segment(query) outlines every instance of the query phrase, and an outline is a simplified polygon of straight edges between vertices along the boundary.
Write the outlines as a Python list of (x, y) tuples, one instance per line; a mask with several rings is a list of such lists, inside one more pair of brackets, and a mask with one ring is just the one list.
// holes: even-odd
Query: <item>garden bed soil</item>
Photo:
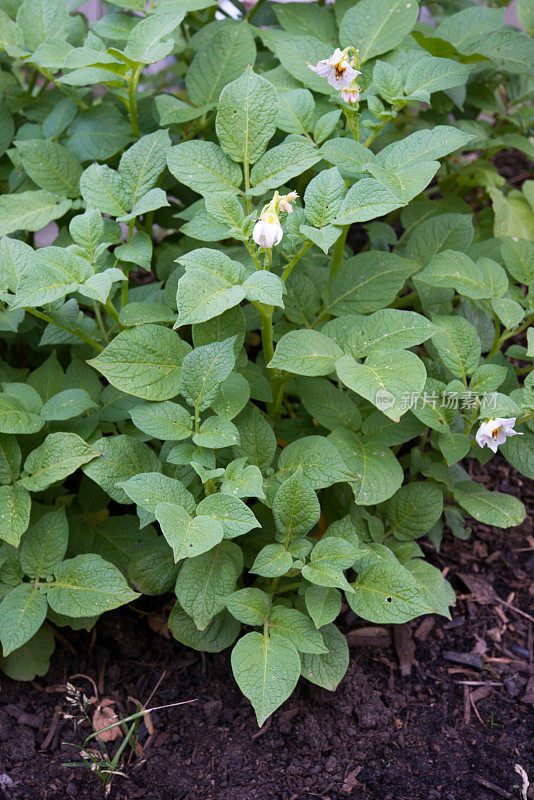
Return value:
[(96, 800), (104, 795), (97, 775), (85, 769), (63, 767), (62, 763), (80, 758), (69, 742), (81, 743), (90, 730), (87, 724), (75, 729), (64, 691), (67, 679), (89, 695), (95, 693), (85, 675), (95, 680), (100, 700), (108, 698), (123, 716), (136, 710), (133, 699), (145, 702), (162, 677), (150, 706), (195, 699), (192, 703), (152, 713), (150, 720), (139, 727), (138, 757), (122, 768), (129, 778), (115, 777), (109, 796), (113, 800), (369, 800), (525, 800), (534, 796), (514, 767), (519, 764), (534, 782), (533, 732), (534, 670), (532, 611), (532, 576), (534, 572), (534, 489), (498, 456), (485, 469), (475, 465), (473, 476), (502, 491), (512, 492), (526, 501), (529, 517), (520, 528), (504, 531), (473, 523), (473, 536), (466, 542), (447, 537), (438, 555), (428, 546), (429, 559), (445, 571), (459, 595), (452, 621), (429, 616), (403, 626), (366, 626), (348, 610), (342, 621), (351, 646), (351, 667), (335, 694), (301, 680), (295, 693), (259, 731), (250, 704), (242, 697), (231, 675), (228, 654), (206, 655), (189, 650), (168, 637), (164, 616), (166, 599), (146, 600), (104, 616), (92, 633), (61, 629), (49, 674), (27, 685), (2, 678), (0, 717), (0, 795), (15, 800)]

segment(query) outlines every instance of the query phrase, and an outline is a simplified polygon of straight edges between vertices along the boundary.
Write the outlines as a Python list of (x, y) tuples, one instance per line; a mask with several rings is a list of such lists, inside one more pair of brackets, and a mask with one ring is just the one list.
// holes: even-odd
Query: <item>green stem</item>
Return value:
[(295, 266), (303, 255), (311, 248), (312, 244), (311, 242), (306, 242), (301, 249), (286, 266), (283, 272), (282, 277), (283, 282), (285, 283), (292, 271)]
[(501, 335), (500, 323), (496, 315), (494, 315), (495, 332), (494, 339), (492, 346), (489, 352), (487, 357), (490, 358), (498, 352), (500, 348), (501, 339)]
[(129, 80), (128, 107), (132, 131), (135, 138), (139, 138), (139, 126), (138, 122), (136, 98), (138, 82), (143, 66), (141, 63), (134, 69), (132, 69), (132, 73)]
[(38, 72), (42, 75), (58, 89), (64, 94), (75, 102), (81, 109), (85, 111), (89, 109), (89, 106), (74, 94), (68, 91), (62, 83), (56, 83), (54, 79), (48, 71), (40, 68), (32, 64)]
[(350, 225), (349, 223), (343, 227), (342, 233), (335, 244), (332, 263), (330, 273), (330, 280), (334, 277), (341, 265), (343, 257), (345, 244)]
[(255, 5), (251, 7), (247, 14), (246, 13), (245, 20), (246, 22), (250, 22), (253, 17), (254, 16), (265, 1), (266, 0), (258, 0), (258, 1)]
[(250, 188), (250, 169), (248, 157), (245, 157), (243, 164), (244, 177), (245, 191), (245, 203), (247, 215), (251, 214), (252, 210), (252, 203), (250, 198), (247, 194)]
[(103, 351), (103, 346), (99, 344), (96, 340), (77, 330), (72, 329), (55, 321), (44, 313), (32, 308), (24, 307), (26, 312), (39, 319), (74, 334), (83, 341), (98, 351)]
[(119, 323), (119, 316), (115, 308), (110, 300), (108, 300), (105, 305), (105, 310), (109, 315), (117, 324), (120, 330), (123, 330), (123, 326)]
[(30, 95), (32, 95), (37, 79), (38, 73), (37, 69), (34, 69), (34, 70), (30, 77), (28, 84), (28, 88), (27, 90)]
[(263, 306), (262, 317), (262, 348), (266, 365), (272, 360), (274, 353), (273, 326), (272, 322), (273, 308), (272, 306)]
[(255, 253), (254, 248), (251, 244), (247, 243), (246, 242), (246, 246), (249, 253), (255, 265), (257, 270), (262, 270), (262, 266), (261, 263)]
[(410, 306), (414, 304), (418, 297), (417, 292), (413, 291), (404, 296), (396, 299), (391, 305), (392, 308), (399, 309), (405, 308)]
[(103, 334), (106, 339), (107, 337), (107, 333), (105, 328), (97, 301), (95, 300), (93, 303), (94, 312), (97, 323), (99, 328)]

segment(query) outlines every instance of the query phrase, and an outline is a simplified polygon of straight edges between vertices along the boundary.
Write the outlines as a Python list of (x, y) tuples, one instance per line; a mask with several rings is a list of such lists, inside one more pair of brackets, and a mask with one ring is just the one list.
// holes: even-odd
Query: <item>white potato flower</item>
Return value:
[(499, 446), (503, 444), (509, 436), (524, 435), (514, 430), (514, 426), (516, 422), (516, 418), (491, 418), (481, 424), (476, 434), (476, 440), (480, 447), (488, 446), (495, 454)]
[(260, 247), (269, 249), (281, 242), (283, 235), (283, 231), (277, 214), (273, 211), (268, 211), (259, 218), (255, 224), (252, 235), (254, 240)]
[(329, 58), (321, 60), (315, 65), (308, 64), (309, 68), (321, 77), (325, 77), (330, 85), (334, 88), (340, 90), (349, 87), (356, 78), (361, 73), (351, 65), (346, 51), (337, 48)]
[(359, 100), (359, 87), (354, 86), (341, 90), (341, 97), (343, 101), (348, 104), (356, 104)]

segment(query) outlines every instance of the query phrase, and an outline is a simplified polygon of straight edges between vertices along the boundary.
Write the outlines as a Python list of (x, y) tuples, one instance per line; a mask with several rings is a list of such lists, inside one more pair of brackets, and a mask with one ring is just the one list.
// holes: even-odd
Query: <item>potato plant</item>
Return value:
[(292, 692), (300, 677), (333, 691), (348, 668), (348, 647), (336, 622), (343, 605), (373, 623), (402, 623), (429, 612), (449, 616), (455, 593), (426, 556), (447, 536), (469, 537), (468, 518), (503, 528), (519, 525), (526, 515), (522, 502), (469, 478), (468, 460), (486, 463), (497, 451), (524, 476), (534, 478), (534, 386), (533, 382), (534, 180), (508, 184), (496, 168), (503, 148), (533, 158), (533, 19), (528, 2), (518, 2), (523, 30), (505, 25), (503, 3), (431, 2), (422, 16), (415, 0), (337, 0), (334, 5), (260, 2), (247, 11), (235, 0), (235, 20), (209, 0), (114, 0), (100, 19), (88, 21), (74, 0), (0, 0), (0, 325), (2, 330), (0, 416), (0, 614), (1, 666), (9, 676), (27, 680), (47, 672), (57, 626), (91, 629), (101, 614), (145, 595), (176, 594), (168, 628), (187, 647), (209, 652), (230, 649), (235, 680), (254, 707), (260, 725)]

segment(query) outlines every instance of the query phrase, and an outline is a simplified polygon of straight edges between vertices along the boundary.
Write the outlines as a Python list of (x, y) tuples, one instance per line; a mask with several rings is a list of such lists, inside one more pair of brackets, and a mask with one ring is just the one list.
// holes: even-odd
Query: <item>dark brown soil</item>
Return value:
[(241, 696), (230, 673), (228, 653), (202, 656), (165, 637), (161, 601), (135, 605), (103, 617), (92, 634), (63, 629), (49, 674), (29, 685), (3, 678), (0, 714), (0, 795), (15, 800), (96, 800), (104, 796), (97, 776), (85, 769), (63, 767), (62, 762), (79, 760), (78, 752), (66, 742), (81, 742), (90, 731), (88, 724), (75, 728), (64, 693), (67, 679), (91, 696), (95, 692), (84, 674), (95, 680), (100, 700), (110, 698), (123, 716), (136, 710), (131, 698), (145, 702), (160, 678), (164, 676), (150, 704), (154, 706), (195, 698), (193, 703), (154, 713), (139, 731), (139, 756), (122, 766), (128, 778), (115, 776), (109, 797), (115, 800), (351, 800), (495, 800), (500, 797), (522, 800), (522, 779), (513, 767), (519, 763), (534, 781), (532, 705), (534, 701), (533, 631), (530, 618), (534, 566), (533, 487), (498, 458), (491, 462), (491, 474), (477, 467), (477, 477), (527, 500), (530, 520), (517, 530), (501, 531), (476, 524), (471, 540), (464, 542), (448, 537), (439, 555), (428, 546), (429, 557), (446, 572), (459, 594), (452, 622), (431, 616), (404, 626), (375, 628), (363, 624), (349, 611), (343, 620), (351, 645), (351, 666), (335, 694), (301, 681), (296, 692), (259, 732), (249, 703)]

